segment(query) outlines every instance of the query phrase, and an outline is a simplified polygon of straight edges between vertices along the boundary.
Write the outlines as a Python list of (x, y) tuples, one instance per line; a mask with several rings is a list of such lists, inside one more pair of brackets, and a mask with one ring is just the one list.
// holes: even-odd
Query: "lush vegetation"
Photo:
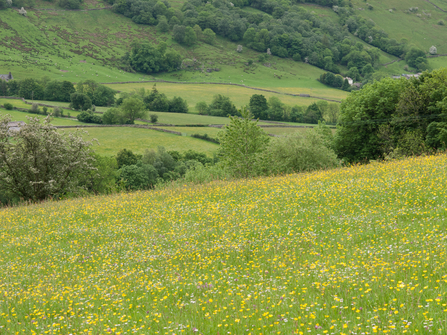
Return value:
[(447, 141), (447, 118), (447, 101), (445, 88), (447, 83), (447, 68), (431, 72), (425, 72), (418, 78), (394, 80), (387, 78), (366, 86), (361, 90), (353, 93), (342, 103), (339, 128), (335, 140), (335, 146), (339, 156), (350, 162), (376, 159), (387, 156), (420, 154), (432, 150), (445, 149)]
[(116, 333), (158, 334), (171, 333), (226, 333), (337, 334), (387, 332), (444, 334), (446, 306), (445, 223), (447, 158), (442, 155), (303, 174), (192, 186), (63, 201), (1, 210), (0, 258), (2, 287), (0, 329), (7, 333)]

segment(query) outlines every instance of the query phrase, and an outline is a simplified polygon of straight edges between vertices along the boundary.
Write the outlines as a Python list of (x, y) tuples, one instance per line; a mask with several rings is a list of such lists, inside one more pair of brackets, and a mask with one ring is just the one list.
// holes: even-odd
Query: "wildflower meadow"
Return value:
[(44, 203), (0, 210), (0, 334), (220, 334), (447, 334), (447, 222), (447, 155), (438, 155), (316, 172), (268, 178), (179, 186), (158, 190)]

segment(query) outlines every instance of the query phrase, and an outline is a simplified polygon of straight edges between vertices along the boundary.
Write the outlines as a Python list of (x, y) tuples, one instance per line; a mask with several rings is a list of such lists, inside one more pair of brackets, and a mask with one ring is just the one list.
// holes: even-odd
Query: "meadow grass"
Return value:
[(0, 332), (7, 334), (345, 334), (445, 334), (447, 306), (446, 223), (446, 200), (447, 156), (438, 155), (310, 173), (268, 178), (213, 183), (196, 186), (185, 185), (162, 190), (84, 198), (0, 210), (0, 292)]
[[(218, 94), (229, 96), (237, 108), (248, 106), (251, 96), (255, 94), (264, 95), (266, 99), (272, 97), (276, 97), (281, 100), (284, 104), (291, 106), (297, 105), (302, 106), (307, 106), (315, 102), (321, 101), (320, 99), (287, 95), (256, 90), (243, 87), (228, 85), (184, 84), (163, 83), (158, 82), (156, 83), (141, 83), (117, 84), (105, 85), (113, 89), (126, 92), (131, 92), (143, 88), (146, 90), (151, 90), (154, 84), (159, 92), (165, 94), (170, 99), (176, 96), (181, 97), (187, 101), (189, 108), (189, 112), (196, 113), (195, 107), (198, 102), (204, 101), (209, 105), (212, 101), (214, 96)], [(344, 91), (325, 88), (314, 89), (309, 87), (265, 87), (268, 89), (283, 93), (300, 94), (308, 94), (314, 96), (320, 96), (339, 101), (347, 97), (349, 93)]]
[[(388, 33), (389, 37), (399, 41), (404, 38), (409, 42), (407, 44), (416, 46), (427, 52), (432, 45), (436, 46), (439, 53), (447, 54), (447, 46), (445, 39), (447, 31), (447, 26), (441, 26), (437, 24), (440, 19), (446, 20), (446, 13), (441, 12), (428, 2), (421, 0), (410, 0), (406, 1), (390, 0), (385, 2), (378, 0), (367, 1), (375, 8), (372, 10), (366, 10), (366, 3), (362, 0), (353, 0), (352, 2), (357, 14), (366, 18), (373, 20), (379, 29), (383, 29)], [(418, 7), (418, 11), (414, 13), (404, 13), (411, 7)], [(439, 0), (436, 4), (447, 11), (447, 6)], [(443, 57), (443, 67), (447, 65), (447, 58)], [(392, 8), (392, 12), (388, 11)]]
[[(112, 156), (122, 149), (127, 149), (139, 154), (143, 154), (146, 149), (156, 149), (160, 146), (164, 146), (167, 151), (173, 150), (183, 152), (191, 149), (200, 152), (204, 153), (211, 157), (218, 150), (218, 145), (213, 143), (191, 137), (181, 136), (143, 128), (121, 127), (101, 127), (93, 128), (84, 128), (88, 132), (83, 137), (87, 140), (97, 139), (99, 144), (92, 147), (97, 154), (108, 156)], [(68, 129), (59, 130), (69, 132), (74, 130)]]

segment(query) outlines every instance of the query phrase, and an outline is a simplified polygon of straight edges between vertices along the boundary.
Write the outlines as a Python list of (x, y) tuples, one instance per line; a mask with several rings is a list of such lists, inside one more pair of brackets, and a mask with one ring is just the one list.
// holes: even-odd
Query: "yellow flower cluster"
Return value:
[(447, 300), (447, 222), (447, 156), (440, 155), (280, 177), (216, 183), (145, 192), (79, 199), (0, 210), (0, 334), (335, 334), (447, 334)]

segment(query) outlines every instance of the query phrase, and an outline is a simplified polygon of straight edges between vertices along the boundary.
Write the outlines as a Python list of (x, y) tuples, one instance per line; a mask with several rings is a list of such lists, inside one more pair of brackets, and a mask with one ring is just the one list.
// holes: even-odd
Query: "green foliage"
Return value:
[(41, 100), (44, 98), (44, 91), (42, 86), (37, 80), (30, 78), (26, 78), (28, 79), (21, 80), (19, 83), (19, 91), (17, 92), (19, 96), (26, 99)]
[(132, 152), (131, 150), (123, 149), (117, 153), (116, 160), (118, 169), (120, 169), (124, 166), (136, 165), (139, 160), (141, 159), (141, 155), (137, 155)]
[(55, 81), (48, 82), (45, 87), (44, 92), (44, 96), (45, 100), (52, 101), (71, 102), (71, 94), (76, 92), (74, 85), (68, 81), (59, 81), (53, 80)]
[(169, 31), (169, 25), (167, 20), (165, 16), (162, 16), (158, 18), (158, 23), (157, 27), (158, 31), (162, 32), (164, 33)]
[(124, 63), (128, 63), (131, 68), (135, 71), (149, 74), (161, 72), (169, 72), (177, 70), (181, 64), (181, 57), (179, 53), (172, 49), (171, 48), (168, 52), (166, 43), (162, 42), (156, 48), (151, 44), (133, 42), (130, 54), (124, 56), (123, 61)]
[(183, 41), (185, 45), (190, 46), (191, 46), (197, 42), (197, 37), (195, 32), (193, 28), (191, 27), (186, 27)]
[(342, 102), (338, 128), (335, 140), (335, 145), (337, 154), (349, 162), (376, 159), (381, 156), (381, 142), (378, 136), (379, 125), (390, 121), (399, 101), (400, 93), (405, 90), (409, 81), (405, 79), (395, 80), (387, 78), (380, 81), (364, 86), (362, 90), (354, 92), (345, 100)]
[(3, 105), (6, 110), (13, 110), (13, 105), (10, 103), (4, 103), (4, 105)]
[(269, 136), (257, 125), (257, 121), (252, 121), (252, 116), (248, 110), (244, 108), (240, 112), (242, 118), (230, 116), (230, 124), (225, 127), (223, 132), (219, 134), (218, 138), (220, 143), (221, 161), (223, 165), (233, 176), (245, 178), (262, 174), (265, 168), (264, 154), (269, 142)]
[(269, 107), (266, 98), (262, 95), (255, 94), (250, 97), (249, 108), (250, 111), (254, 117), (254, 118), (261, 119), (267, 119), (266, 115)]
[(200, 116), (201, 115), (207, 114), (208, 109), (208, 105), (203, 101), (201, 101), (196, 104), (195, 108), (198, 112)]
[(112, 89), (108, 87), (98, 83), (92, 80), (85, 80), (77, 83), (76, 88), (76, 92), (84, 94), (88, 96), (92, 102), (93, 105), (98, 106), (112, 106), (115, 102), (115, 96), (116, 92)]
[(339, 165), (336, 154), (330, 147), (331, 143), (327, 135), (320, 131), (313, 129), (300, 132), (284, 137), (276, 138), (272, 140), (268, 150), (271, 161), (271, 170), (276, 173), (288, 173), (310, 171), (335, 167)]
[(82, 1), (80, 0), (59, 0), (59, 6), (66, 9), (79, 9), (82, 3)]
[(104, 124), (126, 124), (131, 123), (125, 117), (122, 112), (119, 108), (109, 108), (102, 116), (102, 120)]
[(0, 189), (6, 190), (26, 200), (39, 201), (50, 197), (59, 196), (69, 192), (76, 192), (79, 187), (81, 177), (94, 168), (92, 164), (94, 159), (90, 154), (90, 148), (91, 142), (84, 141), (78, 131), (69, 133), (59, 133), (50, 123), (50, 117), (45, 118), (44, 122), (40, 123), (38, 118), (28, 118), (28, 123), (21, 127), (21, 131), (11, 134), (8, 130), (9, 117), (5, 117), (0, 120)]
[(76, 110), (80, 110), (85, 111), (91, 108), (92, 104), (92, 102), (90, 98), (85, 94), (81, 93), (73, 93), (69, 96), (71, 100), (70, 107)]
[(91, 111), (83, 111), (77, 115), (77, 119), (81, 122), (88, 123), (102, 124), (103, 122), (101, 116), (96, 115)]
[(427, 56), (422, 50), (412, 47), (409, 52), (406, 54), (405, 59), (409, 66), (420, 70), (424, 70), (426, 69), (428, 65), (427, 60)]
[(203, 31), (203, 41), (208, 44), (213, 45), (215, 41), (215, 37), (216, 35), (214, 31), (213, 30), (209, 28), (205, 28)]
[(169, 101), (169, 106), (168, 111), (174, 113), (187, 113), (188, 111), (188, 105), (186, 101), (180, 97), (176, 97), (174, 96), (172, 100)]
[(131, 97), (124, 99), (121, 105), (121, 109), (123, 114), (123, 116), (125, 119), (130, 121), (130, 123), (134, 123), (135, 119), (140, 118), (144, 118), (146, 114), (145, 107), (143, 101), (139, 98), (135, 96), (131, 96)]
[(102, 156), (92, 153), (94, 159), (93, 166), (94, 170), (89, 170), (81, 179), (80, 186), (88, 192), (95, 194), (109, 194), (117, 191), (116, 178), (117, 180), (117, 163), (115, 157), (108, 157)]
[(119, 177), (123, 182), (124, 187), (128, 190), (139, 190), (152, 188), (156, 184), (158, 175), (157, 171), (153, 166), (149, 164), (144, 164), (140, 162), (134, 165), (126, 165), (122, 167), (119, 171)]
[(226, 116), (231, 115), (233, 116), (238, 114), (238, 112), (236, 108), (232, 102), (231, 101), (229, 97), (221, 95), (222, 94), (218, 94), (213, 97), (213, 99), (211, 103), (208, 107), (208, 114), (214, 116)]
[(152, 113), (149, 115), (151, 123), (155, 123), (153, 124), (157, 123), (158, 119), (158, 115), (153, 113)]
[(445, 149), (447, 146), (447, 123), (445, 122), (433, 122), (428, 125), (427, 129), (426, 142), (427, 146), (428, 146), (432, 148), (440, 148)]
[(314, 124), (318, 124), (319, 121), (323, 121), (323, 113), (319, 106), (315, 103), (314, 103), (310, 105), (309, 105), (306, 111), (302, 117), (302, 122), (305, 123)]

